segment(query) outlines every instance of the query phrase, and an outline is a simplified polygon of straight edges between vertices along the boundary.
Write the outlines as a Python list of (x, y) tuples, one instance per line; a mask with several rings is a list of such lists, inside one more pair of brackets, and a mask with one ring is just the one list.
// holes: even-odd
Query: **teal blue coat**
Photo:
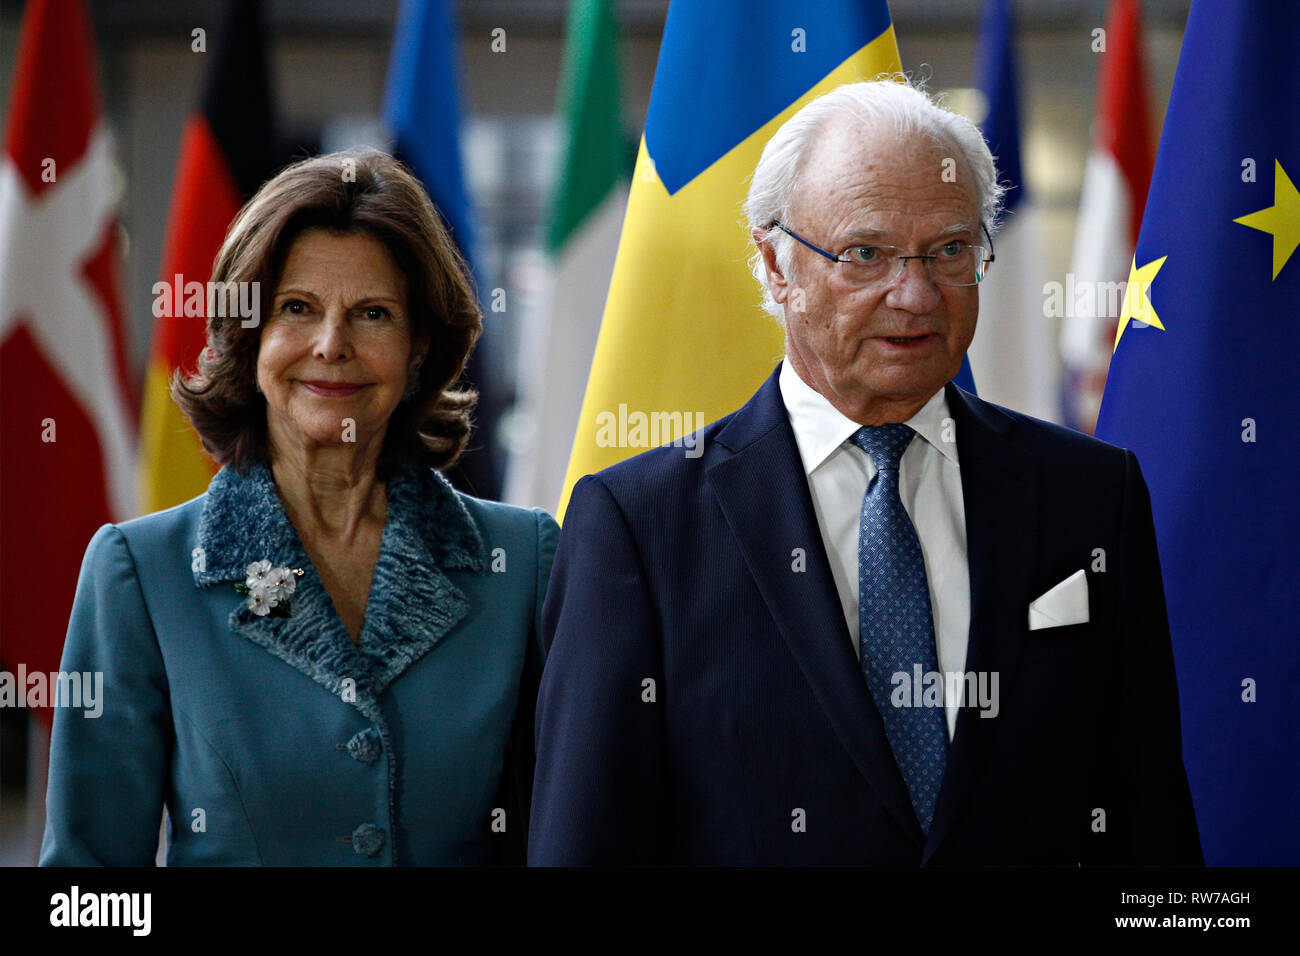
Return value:
[[(61, 667), (66, 671), (103, 671), (103, 713), (96, 719), (70, 708), (55, 711), (42, 864), (152, 864), (163, 806), (169, 810), (168, 864), (368, 865), (486, 863), (523, 836), (528, 799), (507, 800), (508, 765), (527, 773), (534, 686), (540, 665), (539, 618), (559, 528), (547, 514), (461, 496), (435, 470), (411, 468), (388, 483), (388, 511), (359, 643), (351, 641), (277, 496), (268, 468), (256, 465), (245, 478), (225, 467), (203, 496), (164, 512), (101, 528), (90, 542), (81, 571)], [(234, 589), (250, 563), (261, 559), (301, 570), (288, 617), (257, 616)], [(511, 753), (507, 743), (521, 736), (528, 754)]]

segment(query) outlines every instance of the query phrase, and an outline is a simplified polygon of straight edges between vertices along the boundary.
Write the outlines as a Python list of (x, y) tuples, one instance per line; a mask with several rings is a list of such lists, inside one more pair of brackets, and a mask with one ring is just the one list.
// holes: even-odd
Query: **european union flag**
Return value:
[(1300, 827), (1294, 806), (1300, 787), (1300, 749), (1295, 704), (1300, 678), (1300, 592), (1297, 581), (1300, 520), (1300, 253), (1300, 196), (1294, 183), (1300, 174), (1300, 5), (1290, 1), (1193, 0), (1130, 278), (1097, 430), (1098, 436), (1136, 451), (1151, 491), (1179, 680), (1185, 758), (1207, 864), (1218, 865), (1300, 864)]

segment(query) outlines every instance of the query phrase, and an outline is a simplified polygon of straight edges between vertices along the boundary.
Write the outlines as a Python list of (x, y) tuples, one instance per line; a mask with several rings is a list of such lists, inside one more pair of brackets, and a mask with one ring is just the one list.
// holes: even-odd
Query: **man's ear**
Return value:
[(751, 235), (756, 245), (767, 274), (770, 292), (774, 300), (779, 304), (783, 304), (788, 297), (790, 284), (787, 276), (780, 270), (772, 243), (764, 240), (768, 233), (756, 228), (751, 231)]

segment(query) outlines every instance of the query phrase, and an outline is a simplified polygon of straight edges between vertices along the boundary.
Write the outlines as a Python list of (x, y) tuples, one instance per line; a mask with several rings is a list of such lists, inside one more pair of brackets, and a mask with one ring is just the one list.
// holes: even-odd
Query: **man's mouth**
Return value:
[(884, 337), (887, 342), (898, 345), (906, 345), (918, 343), (928, 339), (932, 337), (932, 332), (914, 336), (892, 336)]

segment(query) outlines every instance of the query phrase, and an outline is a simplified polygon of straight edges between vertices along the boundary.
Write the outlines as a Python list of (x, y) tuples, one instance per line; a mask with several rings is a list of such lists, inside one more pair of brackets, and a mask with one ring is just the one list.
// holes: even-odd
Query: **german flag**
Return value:
[[(185, 124), (179, 153), (160, 275), (172, 302), (184, 298), (184, 285), (193, 282), (206, 284), (227, 228), (245, 200), (274, 172), (273, 119), (259, 0), (233, 0), (215, 46), (199, 106)], [(205, 342), (205, 318), (173, 314), (179, 310), (155, 307), (155, 333), (144, 389), (141, 435), (141, 502), (147, 512), (171, 507), (205, 492), (217, 464), (203, 451), (198, 438), (168, 394), (168, 381), (174, 369), (192, 372)]]

